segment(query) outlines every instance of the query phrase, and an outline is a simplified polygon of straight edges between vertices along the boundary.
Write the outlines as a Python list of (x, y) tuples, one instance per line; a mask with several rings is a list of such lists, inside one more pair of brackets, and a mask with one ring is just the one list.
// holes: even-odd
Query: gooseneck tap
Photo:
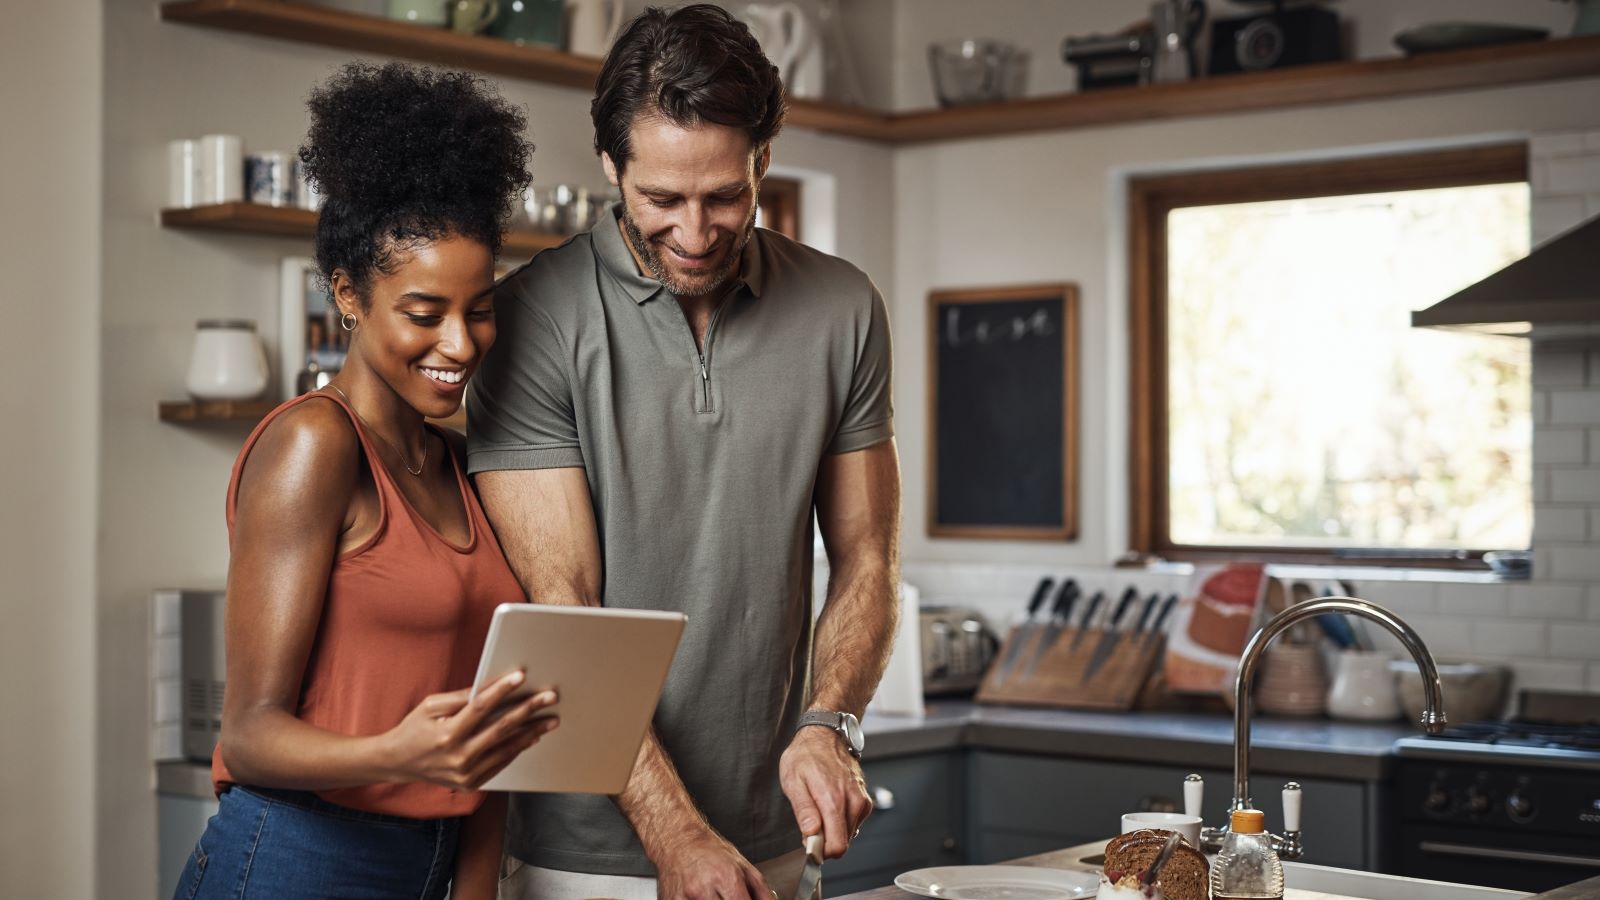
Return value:
[[(1294, 604), (1267, 622), (1251, 639), (1242, 652), (1234, 687), (1234, 787), (1230, 810), (1252, 808), (1249, 786), (1249, 764), (1251, 705), (1250, 693), (1258, 662), (1267, 645), (1280, 634), (1302, 620), (1325, 614), (1351, 614), (1374, 621), (1393, 633), (1415, 660), (1421, 673), (1424, 691), (1424, 710), (1420, 723), (1429, 734), (1437, 734), (1446, 724), (1439, 674), (1431, 653), (1412, 627), (1392, 612), (1376, 604), (1355, 597), (1329, 596)], [(1299, 819), (1299, 785), (1291, 783), (1285, 790), (1286, 834), (1273, 840), (1275, 850), (1285, 859), (1298, 859), (1303, 852)], [(1226, 829), (1207, 829), (1202, 844), (1219, 846)]]

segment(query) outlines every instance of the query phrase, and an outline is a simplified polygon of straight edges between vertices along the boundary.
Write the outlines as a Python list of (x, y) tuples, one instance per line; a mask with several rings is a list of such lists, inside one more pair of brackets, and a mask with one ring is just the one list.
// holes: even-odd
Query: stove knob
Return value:
[(1480, 787), (1474, 786), (1468, 790), (1467, 799), (1468, 810), (1472, 815), (1477, 816), (1487, 814), (1491, 806), (1491, 800), (1487, 792)]
[(1535, 811), (1533, 803), (1519, 791), (1515, 791), (1506, 799), (1506, 809), (1509, 816), (1513, 821), (1526, 822), (1533, 818)]
[(1453, 805), (1452, 799), (1448, 791), (1441, 785), (1436, 783), (1431, 786), (1424, 802), (1425, 811), (1438, 815), (1443, 815), (1449, 812)]

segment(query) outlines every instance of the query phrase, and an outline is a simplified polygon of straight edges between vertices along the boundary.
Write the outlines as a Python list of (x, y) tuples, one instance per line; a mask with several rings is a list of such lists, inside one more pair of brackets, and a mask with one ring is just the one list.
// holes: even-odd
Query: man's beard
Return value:
[(624, 231), (635, 252), (644, 262), (651, 275), (676, 296), (696, 297), (711, 294), (725, 285), (740, 265), (743, 251), (753, 235), (758, 207), (758, 203), (752, 203), (751, 211), (732, 247), (716, 270), (702, 282), (698, 277), (694, 283), (686, 282), (672, 272), (661, 257), (661, 251), (649, 242), (632, 217), (627, 204), (622, 203), (622, 217)]

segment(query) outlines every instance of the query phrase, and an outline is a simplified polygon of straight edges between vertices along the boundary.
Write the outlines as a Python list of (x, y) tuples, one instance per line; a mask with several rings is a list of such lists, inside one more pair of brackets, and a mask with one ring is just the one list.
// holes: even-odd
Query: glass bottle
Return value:
[(1283, 866), (1272, 848), (1270, 836), (1264, 833), (1264, 813), (1259, 810), (1239, 809), (1231, 813), (1230, 830), (1220, 850), (1212, 863), (1210, 873), (1210, 889), (1213, 900), (1281, 900), (1284, 893)]

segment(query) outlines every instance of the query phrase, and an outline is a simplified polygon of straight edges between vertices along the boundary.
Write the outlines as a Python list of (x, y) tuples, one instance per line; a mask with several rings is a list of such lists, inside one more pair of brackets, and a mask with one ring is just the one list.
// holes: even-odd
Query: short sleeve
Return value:
[(473, 473), (496, 470), (583, 467), (571, 384), (568, 343), (553, 317), (512, 277), (497, 288), (495, 299), (497, 339), (470, 383), (468, 393), (468, 472)]
[(884, 442), (893, 437), (892, 383), (892, 354), (888, 318), (885, 304), (877, 289), (873, 286), (870, 305), (865, 314), (865, 327), (858, 329), (858, 346), (845, 409), (827, 452), (833, 454), (852, 452)]

